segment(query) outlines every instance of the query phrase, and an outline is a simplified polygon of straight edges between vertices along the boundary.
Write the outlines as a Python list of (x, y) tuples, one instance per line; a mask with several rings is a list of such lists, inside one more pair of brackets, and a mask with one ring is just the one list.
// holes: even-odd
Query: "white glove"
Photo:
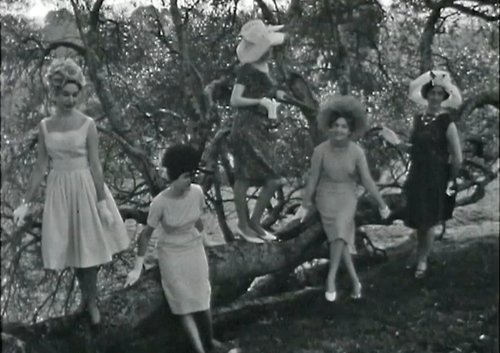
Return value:
[(390, 129), (385, 126), (383, 126), (381, 132), (380, 130), (379, 134), (384, 140), (393, 145), (397, 145), (401, 143), (401, 141), (397, 135), (394, 131)]
[(138, 256), (137, 255), (135, 264), (133, 270), (132, 270), (128, 273), (127, 278), (125, 285), (125, 287), (129, 286), (135, 283), (140, 277), (144, 263), (144, 256)]
[(268, 118), (273, 120), (277, 119), (277, 111), (278, 103), (273, 99), (266, 98), (262, 98), (259, 103), (259, 104), (263, 106), (267, 109), (268, 113)]
[(379, 213), (382, 219), (387, 219), (390, 215), (391, 212), (388, 206), (386, 206), (382, 208), (379, 208)]
[(114, 221), (113, 217), (107, 206), (107, 203), (105, 199), (100, 201), (97, 203), (98, 212), (102, 222), (108, 227), (113, 225)]
[(299, 218), (301, 223), (305, 221), (305, 220), (309, 214), (309, 210), (303, 206), (301, 205), (296, 212), (293, 218), (295, 219)]
[(29, 212), (29, 204), (25, 203), (23, 203), (15, 209), (13, 213), (13, 217), (15, 225), (17, 226), (21, 226), (24, 222), (24, 220), (26, 216)]
[(449, 196), (451, 196), (455, 194), (456, 192), (455, 185), (453, 181), (449, 181), (447, 185), (446, 194)]

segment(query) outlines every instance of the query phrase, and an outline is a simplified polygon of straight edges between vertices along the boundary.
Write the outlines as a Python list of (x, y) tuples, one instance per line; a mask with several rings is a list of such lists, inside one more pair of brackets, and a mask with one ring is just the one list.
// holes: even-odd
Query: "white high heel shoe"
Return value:
[(337, 292), (335, 291), (331, 292), (325, 291), (325, 299), (330, 302), (334, 302), (336, 300), (337, 296)]

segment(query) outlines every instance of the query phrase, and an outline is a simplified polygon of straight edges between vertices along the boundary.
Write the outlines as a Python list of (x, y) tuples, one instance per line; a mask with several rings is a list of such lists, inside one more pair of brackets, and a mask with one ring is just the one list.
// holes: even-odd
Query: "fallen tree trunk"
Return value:
[[(136, 285), (114, 292), (100, 303), (102, 322), (97, 331), (93, 331), (88, 327), (87, 320), (82, 320), (82, 315), (71, 315), (64, 317), (51, 319), (32, 325), (5, 324), (2, 328), (4, 332), (21, 340), (26, 345), (26, 352), (42, 353), (49, 352), (138, 352), (132, 343), (137, 340), (141, 341), (160, 330), (170, 339), (175, 339), (169, 334), (176, 331), (177, 324), (170, 313), (160, 284), (159, 269), (155, 267), (144, 274)], [(234, 242), (225, 246), (207, 249), (210, 265), (210, 273), (214, 294), (214, 303), (227, 303), (244, 293), (253, 279), (258, 276), (285, 268), (292, 268), (307, 260), (309, 250), (316, 247), (325, 240), (320, 223), (315, 219), (311, 225), (294, 227), (285, 232), (290, 239), (284, 242), (269, 243), (256, 245), (244, 242)], [(300, 232), (300, 236), (289, 235), (295, 232)]]
[[(62, 352), (82, 353), (93, 352), (105, 353), (152, 352), (153, 347), (164, 348), (183, 344), (178, 323), (169, 310), (161, 288), (158, 268), (153, 268), (145, 273), (136, 285), (115, 292), (100, 301), (102, 323), (97, 330), (90, 328), (87, 320), (80, 314), (51, 319), (31, 325), (6, 323), (2, 325), (4, 352), (9, 352), (8, 347), (12, 347), (11, 352), (55, 353)], [(210, 273), (213, 290), (213, 306), (217, 307), (231, 302), (245, 293), (249, 285), (255, 277), (290, 270), (315, 257), (319, 246), (326, 239), (317, 215), (304, 224), (292, 221), (277, 234), (282, 241), (257, 245), (238, 241), (232, 242), (224, 246), (207, 249), (210, 265)], [(401, 217), (404, 207), (401, 194), (385, 196), (394, 214), (388, 221), (381, 221), (376, 208), (365, 197), (360, 200), (356, 217), (358, 224), (388, 224), (394, 219)], [(483, 187), (482, 182), (476, 186)]]

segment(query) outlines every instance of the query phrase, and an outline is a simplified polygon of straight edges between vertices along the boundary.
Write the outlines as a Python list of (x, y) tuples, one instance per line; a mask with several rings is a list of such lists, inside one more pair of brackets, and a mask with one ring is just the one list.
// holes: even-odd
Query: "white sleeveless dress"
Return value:
[(111, 228), (102, 223), (97, 210), (97, 196), (94, 181), (90, 171), (87, 150), (87, 134), (89, 126), (95, 122), (88, 116), (86, 121), (80, 128), (64, 132), (48, 132), (45, 118), (41, 123), (47, 151), (50, 158), (50, 170), (47, 180), (46, 194), (43, 214), (42, 233), (42, 255), (44, 267), (48, 269), (62, 269), (69, 267), (86, 268), (110, 262), (114, 254), (128, 248), (130, 241), (124, 224), (109, 189), (105, 186), (105, 190), (107, 205), (114, 218), (114, 222)]

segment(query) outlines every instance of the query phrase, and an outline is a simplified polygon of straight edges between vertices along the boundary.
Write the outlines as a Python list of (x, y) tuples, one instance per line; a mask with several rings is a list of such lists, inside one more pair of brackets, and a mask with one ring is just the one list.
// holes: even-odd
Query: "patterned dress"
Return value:
[(45, 269), (62, 269), (68, 267), (87, 268), (112, 261), (112, 255), (128, 248), (130, 241), (125, 226), (110, 192), (105, 184), (105, 193), (108, 208), (113, 215), (114, 221), (113, 225), (109, 227), (102, 223), (97, 208), (97, 197), (95, 184), (90, 170), (87, 152), (87, 134), (89, 126), (95, 122), (89, 117), (80, 128), (63, 132), (48, 132), (45, 119), (40, 123), (51, 164), (51, 169), (48, 175), (42, 225), (42, 255)]
[[(280, 178), (280, 174), (277, 170), (276, 143), (276, 138), (270, 130), (271, 122), (268, 118), (266, 109), (260, 105), (256, 106), (239, 107), (236, 114), (233, 124), (230, 139), (230, 145), (234, 159), (236, 179), (246, 179), (254, 186), (262, 186), (267, 180)], [(276, 89), (272, 80), (269, 75), (258, 70), (250, 64), (244, 64), (239, 69), (237, 75), (236, 83), (246, 86), (242, 96), (248, 98), (271, 98), (275, 96)]]
[(404, 187), (407, 205), (406, 210), (405, 224), (413, 229), (429, 228), (444, 220), (451, 218), (451, 212), (446, 193), (447, 184), (450, 177), (450, 170), (448, 146), (446, 132), (452, 119), (449, 113), (444, 112), (434, 117), (422, 115), (415, 116), (414, 129), (410, 141), (412, 145), (410, 152), (411, 164), (407, 180)]
[(199, 185), (192, 183), (187, 194), (180, 198), (173, 198), (162, 192), (154, 198), (151, 204), (148, 216), (147, 224), (159, 232), (157, 248), (162, 287), (170, 307), (173, 313), (179, 315), (208, 310), (210, 306), (211, 286), (210, 288), (208, 263), (203, 244), (202, 236), (195, 226), (196, 221), (201, 217), (205, 207), (203, 191)]

